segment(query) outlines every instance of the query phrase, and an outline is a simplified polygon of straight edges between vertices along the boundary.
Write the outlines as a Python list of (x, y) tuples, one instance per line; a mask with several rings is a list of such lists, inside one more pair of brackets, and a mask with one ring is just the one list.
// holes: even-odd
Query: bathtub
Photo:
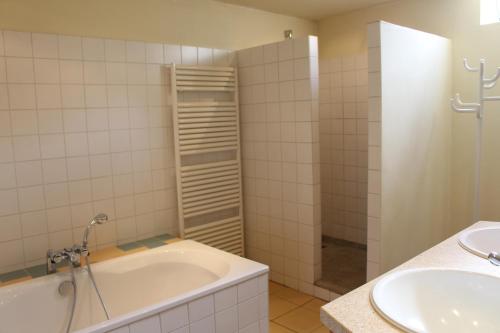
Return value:
[[(111, 318), (107, 320), (85, 269), (77, 269), (78, 300), (72, 327), (72, 332), (85, 333), (155, 333), (268, 332), (268, 267), (264, 265), (191, 241), (182, 241), (92, 265), (96, 281)], [(72, 293), (62, 297), (58, 291), (59, 284), (70, 279), (69, 273), (59, 273), (0, 288), (0, 333), (64, 333), (68, 322)]]

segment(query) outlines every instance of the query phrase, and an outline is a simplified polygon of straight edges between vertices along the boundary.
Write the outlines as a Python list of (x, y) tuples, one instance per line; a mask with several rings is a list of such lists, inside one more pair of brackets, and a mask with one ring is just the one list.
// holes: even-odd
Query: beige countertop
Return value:
[[(321, 321), (326, 326), (334, 333), (357, 332), (368, 332), (372, 333), (385, 332), (400, 332), (402, 331), (392, 325), (375, 312), (370, 303), (369, 295), (373, 286), (381, 277), (380, 277), (369, 282), (355, 290), (325, 305), (321, 309)], [(459, 233), (453, 236), (395, 268), (393, 271), (415, 268), (435, 267), (444, 268), (452, 268), (473, 271), (493, 275), (500, 277), (500, 268), (494, 266), (487, 261), (472, 254), (463, 249), (457, 242)], [(500, 222), (479, 222), (470, 227), (470, 229), (495, 225), (500, 225)]]

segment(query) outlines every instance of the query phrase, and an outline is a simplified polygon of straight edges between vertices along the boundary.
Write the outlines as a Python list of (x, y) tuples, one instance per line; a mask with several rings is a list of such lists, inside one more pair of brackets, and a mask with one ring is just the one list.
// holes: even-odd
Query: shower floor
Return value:
[(316, 281), (316, 285), (342, 295), (366, 283), (366, 261), (367, 251), (365, 245), (350, 242), (323, 236), (322, 243), (322, 276), (320, 280)]

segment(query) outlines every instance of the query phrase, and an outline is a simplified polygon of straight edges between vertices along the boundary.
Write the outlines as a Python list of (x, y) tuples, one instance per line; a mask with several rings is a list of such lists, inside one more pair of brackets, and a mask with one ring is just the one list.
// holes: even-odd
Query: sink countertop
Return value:
[[(401, 270), (413, 268), (429, 268), (427, 267), (449, 268), (479, 272), (500, 277), (500, 267), (494, 266), (486, 260), (470, 253), (461, 247), (457, 241), (460, 232), (420, 254), (399, 266), (353, 291), (325, 305), (321, 309), (321, 322), (334, 333), (357, 332), (383, 333), (392, 332), (402, 332), (400, 330), (381, 317), (372, 307), (370, 301), (370, 293), (372, 288), (382, 276), (391, 272)], [(467, 229), (472, 229), (491, 226), (500, 226), (500, 222), (478, 222)]]

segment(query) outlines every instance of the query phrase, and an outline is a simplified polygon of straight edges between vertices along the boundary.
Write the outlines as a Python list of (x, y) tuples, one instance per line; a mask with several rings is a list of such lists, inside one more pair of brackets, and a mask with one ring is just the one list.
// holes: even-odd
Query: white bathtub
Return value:
[[(185, 332), (196, 333), (225, 332), (267, 332), (268, 300), (267, 279), (268, 267), (264, 265), (191, 241), (182, 241), (168, 245), (92, 265), (95, 278), (111, 317), (107, 321), (91, 285), (86, 270), (77, 269), (78, 301), (72, 331), (80, 333), (122, 332), (127, 333), (154, 333)], [(69, 316), (71, 295), (63, 297), (58, 294), (58, 287), (61, 282), (69, 279), (69, 273), (58, 273), (10, 286), (0, 288), (0, 333), (64, 333)]]

